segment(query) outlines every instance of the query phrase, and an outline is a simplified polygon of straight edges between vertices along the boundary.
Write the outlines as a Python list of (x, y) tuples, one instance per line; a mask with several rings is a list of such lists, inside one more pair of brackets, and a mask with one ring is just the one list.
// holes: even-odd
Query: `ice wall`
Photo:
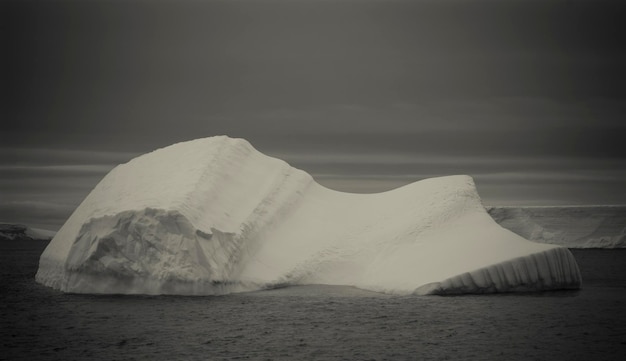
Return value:
[(391, 191), (375, 194), (354, 194), (338, 192), (320, 186), (306, 173), (258, 152), (247, 141), (221, 136), (180, 143), (143, 155), (113, 169), (95, 188), (75, 211), (42, 254), (36, 278), (38, 282), (67, 292), (98, 293), (187, 294), (215, 294), (297, 284), (349, 285), (381, 292), (405, 294), (498, 292), (578, 288), (581, 281), (576, 263), (569, 250), (556, 246), (530, 242), (497, 225), (483, 208), (471, 177), (453, 176), (423, 180)]

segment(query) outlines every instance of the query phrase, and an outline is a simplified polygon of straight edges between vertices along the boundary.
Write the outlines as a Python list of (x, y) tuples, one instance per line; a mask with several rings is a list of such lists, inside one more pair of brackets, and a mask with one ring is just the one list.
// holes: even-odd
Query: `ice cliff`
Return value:
[(217, 294), (299, 284), (349, 285), (371, 290), (399, 294), (441, 294), (525, 291), (578, 288), (582, 282), (574, 257), (566, 248), (531, 242), (497, 225), (484, 209), (471, 178), (467, 176), (453, 176), (423, 180), (391, 191), (375, 194), (355, 194), (333, 191), (318, 184), (306, 173), (256, 151), (247, 141), (220, 136), (176, 144), (138, 157), (113, 169), (95, 188), (75, 211), (42, 254), (36, 280), (42, 284), (67, 292), (90, 293), (195, 294)]

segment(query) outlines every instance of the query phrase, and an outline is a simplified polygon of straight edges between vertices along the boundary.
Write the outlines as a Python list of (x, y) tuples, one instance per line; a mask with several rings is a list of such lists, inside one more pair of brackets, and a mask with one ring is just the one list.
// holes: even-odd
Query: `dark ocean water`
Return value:
[(576, 250), (574, 254), (579, 263), (585, 284), (582, 290), (528, 294), (444, 297), (434, 296), (388, 296), (347, 287), (306, 286), (259, 292), (213, 297), (67, 295), (36, 284), (34, 278), (39, 256), (48, 242), (3, 242), (0, 246), (0, 322), (0, 359), (13, 360), (412, 360), (622, 360), (626, 352), (626, 250)]

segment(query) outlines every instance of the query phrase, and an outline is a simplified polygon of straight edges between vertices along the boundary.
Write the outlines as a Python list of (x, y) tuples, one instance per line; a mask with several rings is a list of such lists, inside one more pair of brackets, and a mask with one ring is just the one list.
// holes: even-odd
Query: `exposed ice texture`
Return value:
[(523, 237), (534, 241), (559, 245), (571, 248), (626, 248), (626, 206), (563, 206), (559, 207), (493, 207), (488, 209), (489, 214), (502, 226), (518, 234)]
[(317, 184), (310, 175), (280, 160), (260, 154), (247, 141), (220, 136), (180, 143), (143, 155), (113, 169), (95, 188), (75, 211), (42, 254), (36, 278), (38, 282), (66, 292), (90, 293), (215, 294), (301, 284), (348, 285), (370, 290), (399, 294), (442, 294), (523, 291), (580, 288), (581, 280), (577, 264), (567, 248), (531, 242), (497, 225), (483, 208), (471, 177), (453, 176), (423, 180), (391, 191), (375, 194), (353, 194), (334, 191)]

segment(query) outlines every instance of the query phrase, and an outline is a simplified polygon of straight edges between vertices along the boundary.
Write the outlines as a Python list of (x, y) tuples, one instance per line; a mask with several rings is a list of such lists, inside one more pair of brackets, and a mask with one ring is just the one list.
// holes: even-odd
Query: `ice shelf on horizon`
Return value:
[(0, 241), (19, 241), (42, 240), (51, 240), (57, 232), (36, 228), (35, 228), (20, 224), (6, 223), (0, 223)]
[(538, 206), (516, 207), (487, 207), (488, 212), (497, 223), (504, 227), (525, 238), (538, 242), (560, 245), (570, 248), (598, 248), (609, 249), (626, 248), (626, 206)]

